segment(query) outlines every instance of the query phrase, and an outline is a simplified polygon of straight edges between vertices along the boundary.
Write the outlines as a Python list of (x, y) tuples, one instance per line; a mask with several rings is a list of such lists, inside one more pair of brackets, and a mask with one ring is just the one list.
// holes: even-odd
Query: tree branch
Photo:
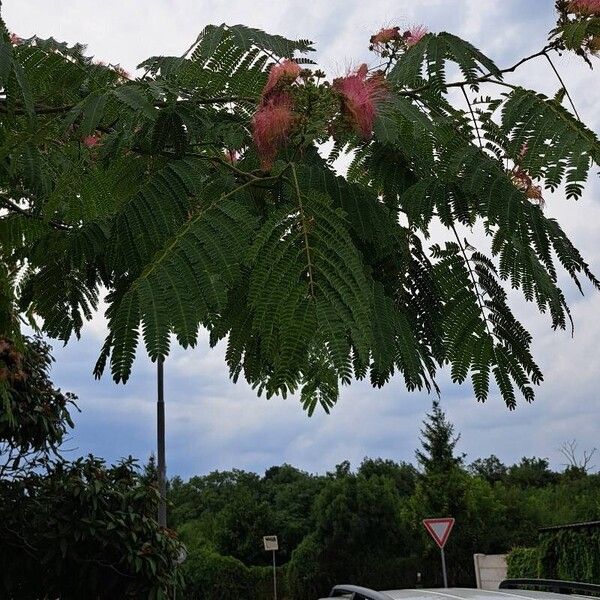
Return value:
[(53, 228), (60, 230), (68, 231), (72, 229), (71, 227), (63, 223), (54, 220), (46, 221), (42, 216), (36, 215), (14, 203), (11, 199), (3, 195), (0, 195), (0, 202), (7, 210), (31, 219), (43, 221), (47, 222)]
[(307, 262), (309, 282), (309, 286), (311, 297), (315, 300), (315, 288), (313, 276), (313, 269), (314, 269), (310, 253), (310, 248), (306, 226), (306, 219), (302, 202), (300, 189), (297, 177), (295, 166), (292, 163), (292, 170), (295, 188), (297, 194), (300, 212), (301, 222), (307, 258)]
[(574, 104), (573, 100), (561, 76), (547, 52), (544, 52), (544, 55), (558, 79), (570, 103), (575, 115), (580, 122), (581, 119)]
[[(466, 85), (470, 85), (487, 82), (514, 88), (515, 87), (498, 79), (498, 75), (490, 72), (469, 81), (465, 80), (449, 83), (443, 86), (445, 89), (455, 87), (462, 87)], [(547, 55), (548, 50), (552, 49), (554, 45), (547, 45), (541, 50), (520, 60), (512, 66), (499, 70), (499, 74), (514, 72), (518, 67), (527, 62), (538, 57)], [(410, 90), (402, 90), (396, 93), (400, 95), (412, 96), (428, 89), (432, 86), (430, 82), (417, 88)]]
[(477, 136), (478, 142), (481, 149), (483, 149), (482, 139), (480, 133), (479, 128), (476, 117), (469, 98), (463, 85), (461, 89), (468, 106)]
[[(212, 98), (182, 99), (176, 101), (179, 103), (187, 102), (200, 105), (223, 104), (239, 102), (245, 102), (256, 103), (256, 98), (248, 96), (220, 96)], [(66, 113), (73, 109), (76, 104), (54, 106), (38, 105), (34, 106), (34, 112), (39, 115), (48, 114), (59, 114)], [(10, 113), (20, 115), (28, 113), (21, 103), (15, 103), (13, 109), (9, 108), (6, 98), (0, 100), (0, 113), (8, 114)], [(159, 108), (167, 106), (168, 102), (155, 102), (154, 107)]]

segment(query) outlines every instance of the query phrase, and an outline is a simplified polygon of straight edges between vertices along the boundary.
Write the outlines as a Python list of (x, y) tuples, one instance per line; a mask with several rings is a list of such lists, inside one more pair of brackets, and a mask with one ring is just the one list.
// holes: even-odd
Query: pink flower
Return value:
[(545, 202), (543, 195), (541, 186), (534, 185), (532, 180), (528, 173), (519, 166), (515, 166), (511, 173), (511, 177), (513, 184), (518, 189), (524, 193), (528, 199), (542, 207), (544, 206)]
[(568, 10), (572, 12), (584, 15), (591, 15), (600, 14), (600, 0), (571, 0), (568, 5)]
[(600, 36), (596, 35), (598, 36), (592, 36), (588, 41), (586, 45), (587, 48), (592, 54), (596, 55), (600, 54)]
[(231, 164), (234, 165), (237, 163), (240, 157), (240, 153), (237, 150), (233, 149), (226, 149), (223, 151), (224, 155), (224, 159)]
[(115, 72), (123, 79), (130, 79), (130, 75), (124, 68), (119, 65), (115, 68)]
[(22, 38), (18, 36), (18, 35), (14, 33), (10, 33), (9, 39), (11, 44), (13, 45), (17, 45), (21, 43), (22, 42)]
[(542, 190), (541, 186), (531, 185), (526, 191), (527, 197), (538, 202), (543, 202)]
[(403, 38), (407, 47), (411, 47), (417, 44), (428, 32), (427, 28), (421, 25), (413, 27), (404, 33)]
[(281, 92), (275, 92), (262, 101), (252, 120), (253, 138), (261, 160), (261, 165), (264, 170), (270, 169), (279, 148), (288, 138), (294, 123), (293, 102), (288, 94)]
[(394, 27), (390, 28), (382, 28), (378, 33), (370, 37), (370, 42), (376, 50), (380, 50), (382, 46), (389, 42), (401, 39), (400, 38), (399, 27)]
[(522, 145), (518, 155), (520, 159), (523, 159), (526, 155), (529, 149), (529, 146), (527, 142), (524, 142)]
[(366, 139), (371, 136), (377, 109), (377, 104), (384, 100), (387, 95), (387, 86), (385, 80), (379, 73), (369, 77), (367, 65), (363, 63), (355, 73), (342, 78), (338, 78), (333, 81), (333, 88), (341, 95), (343, 112), (348, 116), (356, 130)]
[(263, 98), (267, 97), (278, 85), (282, 81), (288, 83), (292, 83), (299, 77), (301, 70), (300, 66), (295, 62), (289, 59), (284, 61), (280, 64), (274, 65), (270, 70), (267, 82), (263, 91)]
[(100, 139), (98, 135), (94, 134), (95, 135), (91, 135), (85, 136), (82, 140), (83, 144), (87, 147), (90, 148), (94, 147), (100, 143)]

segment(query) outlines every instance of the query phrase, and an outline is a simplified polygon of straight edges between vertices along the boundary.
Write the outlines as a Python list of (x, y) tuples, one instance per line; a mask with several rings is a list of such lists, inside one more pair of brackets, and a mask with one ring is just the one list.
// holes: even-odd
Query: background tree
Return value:
[(510, 467), (508, 471), (508, 480), (515, 485), (526, 487), (543, 487), (555, 481), (557, 475), (550, 470), (548, 459), (535, 457), (523, 457), (519, 463)]
[[(600, 519), (600, 476), (592, 473), (573, 477), (568, 470), (556, 472), (542, 459), (530, 457), (508, 466), (495, 456), (476, 460), (466, 467), (456, 440), (459, 436), (439, 406), (427, 416), (422, 430), (430, 438), (447, 440), (445, 449), (423, 437), (423, 441), (445, 460), (446, 470), (436, 469), (432, 460), (428, 472), (406, 463), (397, 463), (389, 459), (367, 458), (355, 469), (345, 460), (325, 475), (309, 475), (289, 465), (272, 466), (262, 476), (241, 471), (218, 472), (170, 482), (170, 495), (179, 532), (188, 547), (190, 559), (183, 568), (189, 582), (188, 597), (206, 599), (206, 589), (213, 589), (229, 600), (242, 596), (257, 600), (266, 600), (273, 595), (263, 552), (252, 553), (260, 543), (256, 530), (244, 525), (244, 499), (254, 499), (248, 514), (280, 537), (281, 548), (278, 557), (281, 592), (292, 600), (311, 600), (326, 594), (331, 584), (342, 580), (359, 582), (383, 589), (415, 586), (418, 571), (425, 586), (441, 585), (438, 549), (422, 528), (422, 517), (454, 515), (458, 521), (446, 549), (452, 583), (463, 586), (474, 586), (473, 552), (503, 553), (515, 547), (536, 545), (539, 527)], [(421, 445), (418, 451), (430, 460), (431, 454)], [(219, 544), (226, 539), (231, 551)], [(238, 508), (229, 513), (229, 503)], [(234, 527), (238, 517), (243, 526)]]
[(434, 400), (431, 413), (427, 415), (421, 434), (420, 440), (422, 449), (416, 451), (416, 458), (425, 475), (432, 475), (438, 473), (446, 473), (455, 469), (463, 464), (464, 455), (455, 455), (455, 449), (461, 435), (454, 435), (454, 425), (447, 420), (438, 400)]
[(417, 479), (417, 471), (413, 465), (405, 462), (397, 463), (389, 459), (377, 459), (365, 458), (358, 469), (358, 474), (368, 478), (378, 476), (393, 480), (400, 497), (406, 497), (411, 496), (414, 492)]
[(508, 470), (506, 466), (495, 455), (491, 455), (486, 458), (479, 458), (469, 465), (469, 471), (475, 475), (481, 477), (491, 484), (505, 480)]
[(586, 474), (596, 468), (596, 466), (593, 462), (595, 456), (597, 452), (597, 448), (585, 449), (580, 453), (578, 450), (578, 445), (575, 439), (564, 442), (561, 446), (559, 450), (567, 463), (563, 465), (565, 468), (571, 475), (576, 476), (579, 474)]

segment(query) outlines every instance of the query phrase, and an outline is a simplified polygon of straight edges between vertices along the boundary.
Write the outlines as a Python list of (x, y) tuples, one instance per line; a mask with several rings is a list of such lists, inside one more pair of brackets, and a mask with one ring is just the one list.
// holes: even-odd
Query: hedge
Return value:
[[(273, 570), (271, 566), (252, 566), (249, 569), (253, 583), (256, 600), (273, 600)], [(277, 566), (277, 597), (281, 600), (286, 600), (289, 596), (287, 582), (287, 565)]]
[(507, 578), (539, 578), (539, 549), (536, 547), (531, 548), (523, 547), (519, 547), (513, 549), (507, 556)]
[[(191, 600), (273, 600), (273, 574), (272, 567), (253, 566), (249, 567), (233, 557), (221, 555), (207, 547), (198, 547), (191, 550), (183, 566), (185, 581), (185, 598)], [(284, 600), (288, 598), (286, 571), (286, 566), (277, 567), (278, 598)]]
[(238, 600), (243, 599), (254, 600), (254, 582), (249, 569), (240, 561), (232, 557), (220, 555), (206, 548), (201, 548), (190, 552), (183, 566), (184, 575), (186, 583), (185, 592), (185, 598), (191, 600)]
[(583, 527), (559, 529), (542, 532), (538, 546), (533, 548), (514, 548), (507, 557), (508, 573), (508, 578), (541, 578), (594, 583), (598, 583), (600, 579), (600, 527)]
[(539, 551), (541, 571), (546, 578), (594, 583), (600, 582), (600, 528), (590, 528), (562, 529), (543, 533), (540, 540)]

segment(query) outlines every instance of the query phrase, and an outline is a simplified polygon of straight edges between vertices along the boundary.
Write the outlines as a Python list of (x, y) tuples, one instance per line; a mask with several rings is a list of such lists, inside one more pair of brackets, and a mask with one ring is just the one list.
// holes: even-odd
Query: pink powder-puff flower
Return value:
[(224, 149), (223, 153), (224, 155), (224, 160), (229, 163), (233, 165), (234, 165), (239, 161), (240, 157), (240, 152), (234, 149)]
[(522, 160), (526, 155), (529, 149), (529, 147), (528, 142), (524, 142), (521, 147), (518, 157)]
[(280, 82), (292, 83), (299, 77), (301, 70), (300, 66), (294, 61), (288, 59), (279, 64), (273, 66), (269, 73), (267, 82), (263, 91), (263, 98), (265, 98), (277, 87)]
[(511, 179), (516, 188), (523, 192), (527, 198), (539, 206), (543, 208), (545, 203), (541, 186), (534, 185), (532, 180), (528, 173), (519, 166), (515, 166), (511, 173)]
[(371, 136), (377, 111), (377, 105), (386, 98), (389, 92), (384, 78), (379, 74), (368, 76), (368, 65), (362, 64), (355, 73), (333, 80), (333, 87), (341, 96), (343, 111), (363, 138), (367, 139)]
[(389, 28), (383, 28), (377, 33), (370, 37), (370, 42), (373, 46), (375, 50), (381, 50), (384, 45), (390, 42), (398, 40), (401, 38), (399, 30), (399, 27), (393, 27)]
[(13, 45), (17, 45), (21, 43), (22, 42), (22, 38), (16, 34), (14, 33), (10, 33), (9, 39), (11, 44)]
[(261, 166), (265, 171), (271, 168), (278, 150), (288, 139), (295, 120), (292, 97), (283, 92), (275, 92), (270, 94), (269, 98), (262, 101), (252, 120), (253, 138), (261, 160)]
[(571, 0), (568, 5), (568, 10), (574, 13), (584, 15), (596, 15), (600, 14), (600, 0)]
[(119, 65), (118, 64), (115, 68), (115, 72), (119, 75), (120, 78), (128, 80), (130, 79), (130, 74), (124, 68)]
[(403, 38), (407, 47), (411, 47), (415, 45), (428, 33), (428, 29), (421, 25), (412, 28), (408, 30), (404, 33)]
[(599, 55), (600, 53), (600, 35), (595, 35), (597, 36), (592, 36), (587, 42), (586, 46), (589, 52), (595, 55)]
[(100, 138), (98, 135), (94, 134), (95, 135), (90, 135), (86, 136), (82, 139), (82, 143), (88, 148), (92, 148), (96, 146), (100, 143)]

